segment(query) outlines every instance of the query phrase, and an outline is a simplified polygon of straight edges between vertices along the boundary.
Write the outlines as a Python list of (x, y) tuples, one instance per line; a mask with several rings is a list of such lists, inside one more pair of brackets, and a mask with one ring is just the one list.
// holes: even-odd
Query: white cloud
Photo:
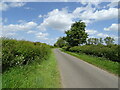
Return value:
[[(95, 4), (98, 3), (102, 2), (104, 1), (102, 0), (92, 0), (94, 1), (88, 0), (4, 0), (2, 1), (9, 2), (80, 2), (85, 3), (90, 2), (94, 4), (95, 2)], [(118, 2), (120, 0), (105, 0), (104, 2)]]
[[(23, 31), (27, 30), (28, 31), (35, 30), (35, 29), (37, 26), (38, 25), (34, 22), (29, 22), (22, 24), (23, 23), (19, 24), (15, 24), (3, 25), (2, 28), (2, 36), (6, 36), (4, 37), (16, 35), (16, 31)], [(29, 31), (29, 33), (30, 33), (30, 32)]]
[(0, 24), (1, 31), (0, 32), (0, 36), (3, 37), (8, 37), (18, 35), (14, 32), (8, 31), (4, 31), (3, 28), (2, 24), (1, 26)]
[(46, 33), (38, 32), (40, 33), (37, 33), (35, 34), (38, 39), (43, 40), (47, 40), (48, 38), (46, 37), (50, 34)]
[(12, 24), (1, 26), (0, 26), (2, 29), (2, 36), (5, 37), (11, 37), (17, 34), (16, 30), (17, 31), (24, 31), (28, 34), (32, 34), (35, 35), (36, 38), (40, 40), (48, 40), (47, 36), (50, 34), (46, 33), (43, 33), (38, 31), (37, 28), (38, 24), (34, 22), (30, 21), (32, 22), (23, 22), (22, 24), (22, 22), (19, 24)]
[(41, 30), (45, 30), (49, 27), (50, 28), (54, 28), (52, 29), (63, 31), (68, 30), (73, 22), (72, 20), (73, 16), (66, 11), (68, 10), (62, 9), (64, 10), (60, 11), (57, 9), (52, 10), (54, 11), (49, 12), (47, 16), (49, 17), (45, 18), (44, 19), (43, 24), (42, 22), (38, 28)]
[[(86, 20), (86, 18), (89, 19), (90, 16), (89, 15), (90, 13), (94, 14), (93, 13), (95, 9), (94, 7), (93, 9), (91, 4), (89, 4), (85, 7), (78, 7), (74, 10), (72, 14), (73, 14), (75, 18), (79, 18), (83, 20)], [(85, 17), (88, 15), (89, 17)], [(85, 15), (85, 16), (84, 17), (84, 15)]]
[(47, 40), (47, 43), (51, 45), (54, 45), (55, 42), (57, 42), (58, 37), (54, 38), (51, 38)]
[(94, 3), (89, 3), (85, 6), (87, 7), (78, 7), (71, 13), (73, 16), (73, 18), (79, 18), (81, 20), (85, 21), (86, 25), (87, 24), (91, 23), (95, 21), (106, 20), (117, 18), (118, 18), (118, 9), (116, 8), (112, 8), (97, 10), (97, 8), (96, 7), (92, 7), (92, 4)]
[(105, 31), (118, 31), (118, 24), (114, 24), (116, 23), (113, 24), (107, 28), (104, 28)]
[(90, 24), (94, 21), (91, 20), (82, 20), (86, 25)]
[(98, 31), (94, 30), (86, 30), (86, 32), (90, 35), (96, 34)]
[(96, 35), (103, 38), (108, 37), (110, 36), (107, 34), (100, 33), (98, 34)]
[(29, 10), (33, 10), (33, 8), (29, 7), (24, 7), (24, 9)]
[(15, 36), (17, 34), (13, 32), (8, 32), (10, 33), (6, 33), (3, 35), (1, 36), (7, 37), (11, 36)]
[(73, 12), (74, 15), (77, 15), (81, 12), (87, 9), (84, 7), (77, 7)]
[[(68, 30), (70, 29), (71, 25), (74, 21), (76, 19), (82, 20), (82, 21), (86, 23), (86, 25), (87, 25), (94, 22), (95, 21), (106, 20), (113, 19), (118, 17), (118, 9), (116, 8), (110, 8), (108, 9), (96, 10), (95, 6), (93, 9), (92, 4), (94, 3), (89, 3), (85, 6), (87, 7), (78, 7), (74, 10), (72, 11), (74, 12), (67, 12), (69, 11), (65, 8), (61, 10), (55, 9), (47, 14), (48, 15), (39, 15), (40, 19), (42, 17), (44, 18), (43, 23), (42, 23), (38, 26), (38, 30), (39, 29), (42, 31), (46, 31), (47, 28), (51, 28), (55, 30), (63, 31)], [(100, 2), (96, 4), (96, 5), (100, 3)]]
[(22, 24), (26, 23), (26, 21), (24, 20), (18, 20), (19, 23)]
[(19, 2), (14, 2), (7, 5), (10, 7), (21, 7), (25, 5), (27, 3)]
[(20, 7), (24, 6), (26, 3), (20, 2), (11, 2), (7, 3), (3, 2), (0, 2), (0, 11), (5, 11), (9, 9), (9, 8)]
[[(113, 19), (118, 17), (118, 9), (116, 8), (110, 8), (107, 10), (105, 9), (97, 11), (99, 10), (96, 10), (95, 12), (95, 8), (90, 8), (90, 11), (89, 8), (88, 10), (86, 6), (86, 10), (81, 13), (79, 12), (81, 11), (80, 9), (78, 13), (78, 10), (77, 13), (74, 15), (76, 16), (83, 20), (93, 20), (97, 21), (100, 20), (104, 20)], [(73, 11), (75, 12), (76, 10)], [(77, 8), (76, 7), (76, 9), (77, 9)]]
[(8, 9), (9, 7), (6, 3), (0, 2), (0, 11), (4, 11)]
[(87, 0), (79, 0), (83, 5), (86, 4), (91, 3), (89, 4), (97, 5), (101, 3), (102, 2), (104, 1), (102, 0), (93, 0), (95, 1)]
[(33, 34), (37, 32), (35, 31), (31, 31), (31, 30), (26, 33), (28, 34)]
[(119, 38), (120, 40), (120, 37), (114, 35), (112, 36), (117, 42)]
[(25, 30), (29, 30), (34, 29), (37, 25), (37, 23), (33, 22), (26, 22), (28, 23), (20, 24), (14, 24), (4, 25), (3, 28), (3, 32), (6, 31), (12, 31)]
[(105, 20), (117, 18), (118, 16), (118, 9), (116, 8), (110, 8), (107, 10), (103, 10), (97, 11), (94, 13), (93, 14), (92, 16), (91, 14), (91, 19), (101, 20)]
[(43, 16), (41, 14), (37, 17), (42, 18)]

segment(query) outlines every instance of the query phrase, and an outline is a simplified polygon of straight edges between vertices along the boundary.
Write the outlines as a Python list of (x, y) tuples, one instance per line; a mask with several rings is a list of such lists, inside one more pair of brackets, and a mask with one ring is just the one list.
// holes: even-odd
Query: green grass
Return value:
[(57, 63), (55, 59), (55, 57), (53, 53), (54, 52), (52, 52), (49, 58), (47, 59), (49, 60), (44, 60), (41, 62), (39, 63), (36, 59), (36, 62), (30, 64), (25, 66), (20, 67), (16, 67), (12, 68), (8, 71), (4, 73), (3, 72), (2, 79), (2, 87), (5, 88), (60, 88), (61, 86), (60, 79), (60, 75), (58, 70)]
[(108, 71), (108, 72), (112, 73), (116, 75), (119, 75), (120, 77), (119, 68), (119, 63), (118, 62), (114, 62), (106, 59), (107, 58), (97, 57), (93, 56), (84, 54), (82, 53), (75, 53), (67, 51), (61, 50), (64, 51), (66, 53), (67, 53), (76, 57), (85, 61), (98, 67)]

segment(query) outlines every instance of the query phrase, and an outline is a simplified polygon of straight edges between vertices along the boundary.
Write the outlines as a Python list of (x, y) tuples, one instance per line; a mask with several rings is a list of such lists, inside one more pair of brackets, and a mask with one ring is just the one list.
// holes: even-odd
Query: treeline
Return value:
[(110, 45), (114, 45), (114, 43), (115, 39), (111, 37), (105, 37), (107, 38), (102, 39), (104, 38), (88, 38), (86, 41), (86, 45), (94, 45), (103, 44), (103, 43), (109, 46)]
[(38, 60), (38, 62), (40, 62), (45, 59), (48, 58), (48, 57), (50, 53), (50, 46), (44, 43), (37, 42), (33, 42), (21, 40), (10, 39), (6, 38), (2, 38), (2, 66), (3, 72), (8, 69), (12, 67), (24, 65), (31, 64), (29, 63), (36, 61), (34, 60)]
[[(104, 38), (89, 38), (85, 40), (87, 41), (83, 44), (81, 45), (108, 45), (106, 46), (116, 45), (114, 43), (115, 39), (111, 37), (108, 37)], [(58, 47), (71, 46), (69, 44), (65, 39), (65, 37), (60, 37), (56, 43), (55, 42), (54, 46)], [(80, 44), (79, 43), (79, 45), (80, 45)]]
[(119, 45), (115, 44), (114, 43), (115, 39), (111, 37), (101, 38), (88, 38), (89, 34), (88, 36), (88, 33), (85, 32), (85, 28), (86, 26), (84, 22), (80, 21), (74, 23), (73, 24), (70, 29), (70, 30), (65, 31), (66, 36), (64, 37), (60, 37), (56, 43), (55, 42), (54, 46), (62, 48), (65, 50), (73, 52), (82, 53), (83, 53), (96, 56), (101, 57), (103, 57), (113, 61), (118, 61), (119, 63), (119, 58), (117, 57), (119, 57), (118, 53), (119, 49)]

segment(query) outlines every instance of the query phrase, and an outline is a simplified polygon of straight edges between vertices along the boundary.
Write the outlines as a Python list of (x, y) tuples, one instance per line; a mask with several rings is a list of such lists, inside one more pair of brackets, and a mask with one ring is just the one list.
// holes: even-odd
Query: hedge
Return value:
[(2, 63), (3, 71), (4, 71), (9, 68), (15, 66), (19, 66), (28, 64), (35, 60), (39, 60), (40, 62), (44, 59), (43, 58), (49, 57), (48, 56), (50, 52), (50, 47), (47, 45), (42, 43), (36, 42), (38, 43), (27, 41), (21, 40), (17, 40), (5, 38), (3, 38), (2, 41)]
[(119, 59), (118, 52), (120, 48), (119, 49), (119, 45), (113, 45), (109, 46), (101, 45), (85, 45), (81, 46), (78, 46), (72, 47), (68, 50), (72, 52), (83, 53), (90, 55), (92, 55), (100, 57), (104, 57), (110, 60), (114, 61), (118, 61), (119, 63), (120, 60)]

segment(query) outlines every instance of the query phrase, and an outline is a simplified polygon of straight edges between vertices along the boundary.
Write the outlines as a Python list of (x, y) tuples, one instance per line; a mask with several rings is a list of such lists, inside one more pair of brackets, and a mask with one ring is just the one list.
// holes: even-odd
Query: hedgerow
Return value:
[(118, 55), (118, 53), (119, 49), (118, 51), (119, 47), (118, 49), (119, 45), (113, 45), (109, 46), (101, 45), (84, 45), (82, 46), (78, 46), (72, 47), (68, 50), (72, 52), (83, 53), (90, 55), (92, 55), (100, 57), (104, 57), (110, 60), (114, 61), (118, 61), (119, 62), (120, 61)]
[(47, 45), (43, 43), (35, 42), (26, 41), (22, 40), (17, 40), (5, 38), (3, 38), (2, 41), (2, 62), (3, 72), (11, 67), (16, 66), (26, 65), (30, 63), (35, 60), (39, 60), (39, 62), (40, 62), (44, 59), (48, 57), (50, 52), (50, 47)]

